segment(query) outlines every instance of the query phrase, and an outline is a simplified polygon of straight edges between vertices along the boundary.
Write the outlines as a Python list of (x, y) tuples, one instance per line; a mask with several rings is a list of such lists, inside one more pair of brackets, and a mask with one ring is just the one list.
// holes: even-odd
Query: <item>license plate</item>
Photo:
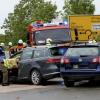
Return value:
[(77, 65), (73, 65), (73, 66), (74, 69), (78, 69), (80, 67)]

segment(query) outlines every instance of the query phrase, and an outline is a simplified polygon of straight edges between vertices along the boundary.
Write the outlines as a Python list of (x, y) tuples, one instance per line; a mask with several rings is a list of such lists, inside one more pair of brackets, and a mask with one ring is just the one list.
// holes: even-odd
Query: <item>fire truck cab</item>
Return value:
[(46, 40), (48, 39), (52, 41), (52, 44), (60, 44), (67, 43), (71, 41), (70, 33), (69, 29), (68, 24), (64, 23), (44, 23), (40, 21), (39, 21), (35, 23), (32, 23), (28, 26), (27, 31), (28, 31), (27, 36), (27, 41), (28, 45), (32, 46), (36, 45), (34, 46), (40, 45), (44, 45), (46, 44)]

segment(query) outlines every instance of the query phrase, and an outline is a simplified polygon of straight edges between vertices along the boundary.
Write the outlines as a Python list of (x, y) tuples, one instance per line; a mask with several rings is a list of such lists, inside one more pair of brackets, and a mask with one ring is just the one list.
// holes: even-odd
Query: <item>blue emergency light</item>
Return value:
[(40, 22), (36, 23), (32, 23), (33, 28), (34, 27), (38, 27), (37, 28), (45, 26), (46, 27), (47, 25), (47, 27), (51, 26), (64, 25), (65, 26), (69, 24), (67, 23), (69, 22), (65, 21), (63, 22), (57, 23), (59, 22), (55, 23), (38, 23)]

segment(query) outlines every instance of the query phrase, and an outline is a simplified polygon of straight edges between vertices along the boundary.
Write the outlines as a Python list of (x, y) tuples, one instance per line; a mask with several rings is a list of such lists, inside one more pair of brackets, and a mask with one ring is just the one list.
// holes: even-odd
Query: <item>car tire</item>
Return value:
[(71, 80), (64, 79), (64, 83), (66, 87), (73, 87), (74, 85), (74, 81), (69, 81)]
[(33, 70), (31, 73), (31, 80), (32, 84), (36, 85), (40, 85), (42, 80), (42, 78), (41, 73), (37, 70)]

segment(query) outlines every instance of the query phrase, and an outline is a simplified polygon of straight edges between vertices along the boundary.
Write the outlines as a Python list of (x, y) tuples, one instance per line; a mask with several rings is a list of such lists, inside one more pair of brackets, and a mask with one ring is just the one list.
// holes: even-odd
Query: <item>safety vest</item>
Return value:
[(52, 39), (48, 38), (47, 40), (46, 38), (46, 46), (49, 47), (51, 46)]
[(46, 46), (49, 47), (52, 45), (49, 43), (47, 43)]
[(12, 58), (14, 59), (4, 59), (4, 67), (5, 67), (9, 69), (15, 67), (17, 67), (17, 62), (16, 58)]

